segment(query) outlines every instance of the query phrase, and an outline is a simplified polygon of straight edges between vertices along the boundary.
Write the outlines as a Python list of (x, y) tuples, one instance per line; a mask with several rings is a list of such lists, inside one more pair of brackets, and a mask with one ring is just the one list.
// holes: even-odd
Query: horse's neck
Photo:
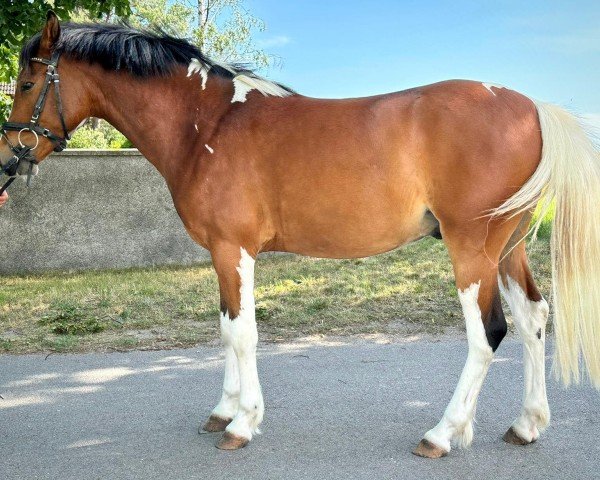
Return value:
[(230, 99), (233, 88), (226, 80), (215, 77), (204, 90), (197, 76), (187, 77), (185, 70), (181, 69), (168, 78), (157, 77), (138, 80), (121, 73), (105, 72), (98, 80), (98, 88), (100, 99), (95, 106), (92, 115), (106, 120), (124, 134), (159, 171), (167, 181), (176, 176), (181, 168), (188, 168), (190, 164), (190, 157), (199, 145), (204, 145), (216, 129), (220, 120), (230, 107)]

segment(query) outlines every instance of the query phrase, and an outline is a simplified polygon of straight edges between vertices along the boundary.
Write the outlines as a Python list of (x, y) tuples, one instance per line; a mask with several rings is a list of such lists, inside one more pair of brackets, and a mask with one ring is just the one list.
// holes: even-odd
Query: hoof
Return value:
[(216, 415), (210, 415), (207, 421), (201, 428), (199, 433), (210, 432), (210, 433), (217, 432), (221, 432), (225, 431), (226, 427), (233, 420), (220, 417)]
[(526, 440), (520, 437), (511, 426), (504, 435), (503, 440), (507, 443), (515, 445), (521, 445), (521, 446), (536, 442), (535, 439), (531, 441)]
[(235, 450), (240, 449), (246, 446), (249, 442), (249, 440), (243, 437), (225, 431), (225, 432), (216, 446), (222, 450)]
[(425, 439), (423, 439), (416, 448), (411, 452), (415, 455), (422, 457), (434, 459), (439, 458), (446, 456), (448, 452), (429, 441)]

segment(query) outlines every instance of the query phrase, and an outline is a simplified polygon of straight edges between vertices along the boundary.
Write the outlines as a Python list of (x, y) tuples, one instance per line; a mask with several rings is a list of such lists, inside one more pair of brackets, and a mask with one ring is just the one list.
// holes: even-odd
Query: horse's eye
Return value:
[(33, 88), (34, 84), (35, 83), (30, 82), (26, 82), (22, 84), (21, 89), (23, 91), (27, 91)]

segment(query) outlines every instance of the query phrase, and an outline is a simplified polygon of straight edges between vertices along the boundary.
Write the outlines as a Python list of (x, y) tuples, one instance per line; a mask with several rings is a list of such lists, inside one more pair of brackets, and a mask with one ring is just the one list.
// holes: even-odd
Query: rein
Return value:
[[(59, 152), (65, 149), (70, 138), (65, 122), (59, 85), (58, 62), (61, 54), (53, 53), (50, 59), (34, 57), (31, 61), (48, 65), (43, 87), (37, 100), (29, 123), (6, 122), (2, 125), (0, 133), (6, 140), (14, 155), (9, 160), (5, 165), (1, 166), (1, 173), (11, 177), (0, 189), (0, 196), (14, 180), (20, 165), (24, 162), (29, 164), (27, 176), (27, 187), (30, 183), (34, 167), (38, 162), (32, 152), (37, 148), (40, 136), (49, 139), (55, 146), (54, 151)], [(62, 137), (43, 127), (39, 123), (39, 118), (43, 111), (52, 84), (54, 84), (54, 90), (57, 109), (63, 131)], [(21, 139), (22, 132), (31, 132), (35, 137), (35, 146), (24, 145)], [(7, 131), (18, 131), (18, 145), (13, 144), (8, 137)]]

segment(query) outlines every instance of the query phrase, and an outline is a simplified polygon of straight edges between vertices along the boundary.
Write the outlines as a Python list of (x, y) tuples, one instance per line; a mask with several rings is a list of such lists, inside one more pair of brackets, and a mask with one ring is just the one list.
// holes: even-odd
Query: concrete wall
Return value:
[(0, 274), (54, 270), (94, 269), (176, 264), (187, 265), (209, 258), (207, 253), (189, 238), (174, 208), (166, 184), (158, 172), (135, 150), (100, 151), (71, 149), (59, 154), (53, 154), (40, 165), (39, 175), (34, 178), (30, 190), (19, 178), (9, 189), (10, 199), (0, 211)]

